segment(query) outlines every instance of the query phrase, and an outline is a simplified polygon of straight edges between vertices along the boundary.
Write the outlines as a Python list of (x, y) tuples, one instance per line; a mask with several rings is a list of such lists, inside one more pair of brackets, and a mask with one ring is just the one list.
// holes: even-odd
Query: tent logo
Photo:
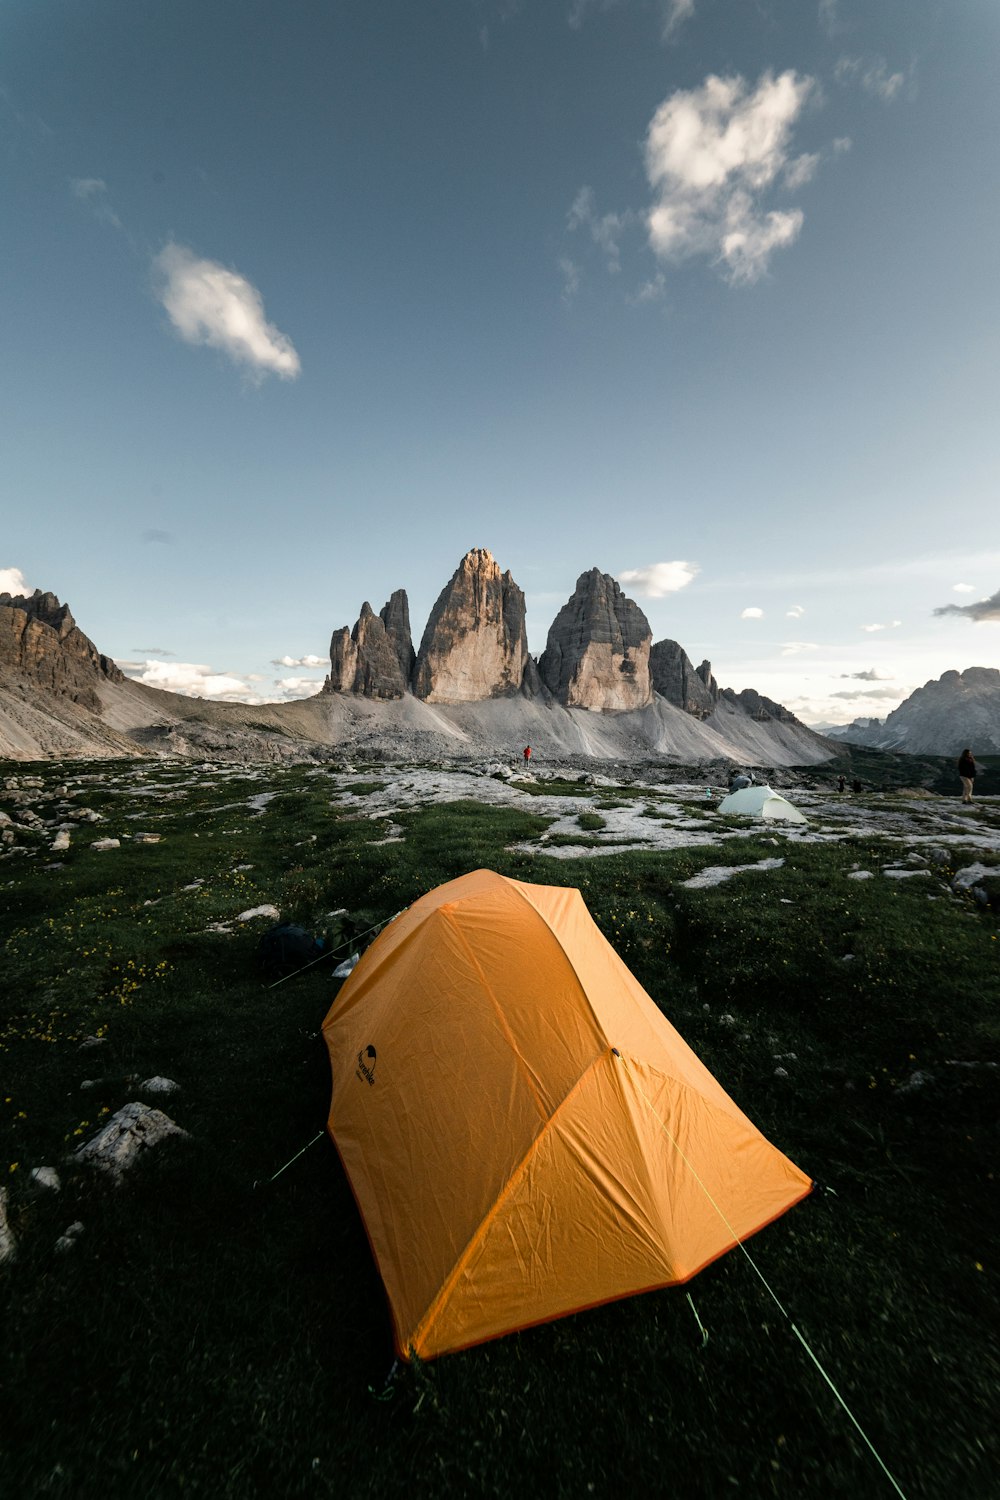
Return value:
[(374, 1071), (376, 1059), (376, 1050), (373, 1045), (369, 1045), (358, 1054), (358, 1066), (355, 1075), (373, 1087), (375, 1082)]

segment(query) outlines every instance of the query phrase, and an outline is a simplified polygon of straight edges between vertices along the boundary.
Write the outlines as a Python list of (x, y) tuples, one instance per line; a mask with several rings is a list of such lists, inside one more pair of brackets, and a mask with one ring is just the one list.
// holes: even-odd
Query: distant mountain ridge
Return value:
[(252, 705), (183, 697), (130, 680), (77, 627), (68, 608), (50, 594), (0, 597), (0, 758), (171, 753), (241, 759), (329, 756), (342, 750), (411, 759), (427, 755), (510, 756), (530, 742), (537, 754), (631, 760), (662, 757), (687, 764), (733, 763), (768, 766), (817, 763), (831, 757), (834, 748), (780, 705), (752, 691), (719, 690), (708, 661), (696, 669), (676, 641), (654, 642), (646, 616), (610, 576), (595, 568), (580, 576), (573, 594), (551, 625), (545, 650), (537, 660), (528, 652), (523, 592), (485, 548), (467, 552), (431, 612), (418, 651), (413, 648), (406, 591), (399, 588), (377, 615), (366, 600), (355, 625), (333, 631), (330, 673), (314, 697), (292, 703)]
[(827, 738), (880, 749), (902, 752), (958, 756), (964, 748), (971, 747), (975, 754), (1000, 754), (1000, 669), (970, 666), (962, 672), (951, 670), (915, 691), (883, 720), (871, 718), (857, 719), (850, 725), (825, 730)]

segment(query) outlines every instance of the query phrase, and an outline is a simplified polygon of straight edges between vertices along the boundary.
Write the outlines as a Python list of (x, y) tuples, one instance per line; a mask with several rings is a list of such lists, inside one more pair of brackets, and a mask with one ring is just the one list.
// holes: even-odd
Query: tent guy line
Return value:
[[(671, 1131), (643, 1089), (641, 1083), (629, 1067), (627, 1059), (614, 1047), (613, 1052), (633, 1078), (635, 1088), (645, 1105), (690, 1171), (763, 1285), (771, 1298), (825, 1381), (893, 1487), (902, 1500), (906, 1500), (905, 1494), (819, 1359), (748, 1251), (744, 1242), (732, 1225)], [(706, 1341), (708, 1336), (702, 1328)]]

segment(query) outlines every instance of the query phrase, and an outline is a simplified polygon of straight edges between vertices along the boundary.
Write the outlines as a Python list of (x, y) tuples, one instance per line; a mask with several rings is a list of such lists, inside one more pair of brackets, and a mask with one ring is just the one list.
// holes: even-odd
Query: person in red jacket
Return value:
[(527, 766), (531, 758), (531, 748), (529, 744), (523, 749), (523, 754), (525, 765)]
[(962, 803), (971, 803), (973, 799), (974, 782), (978, 767), (970, 749), (966, 748), (962, 752), (958, 762), (958, 771), (962, 784)]

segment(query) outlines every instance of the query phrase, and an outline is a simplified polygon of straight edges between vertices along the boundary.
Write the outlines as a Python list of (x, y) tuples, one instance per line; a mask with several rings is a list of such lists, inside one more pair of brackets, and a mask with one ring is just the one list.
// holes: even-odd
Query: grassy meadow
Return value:
[[(635, 787), (565, 790), (583, 799), (564, 858), (548, 857), (540, 840), (552, 821), (527, 792), (515, 806), (434, 802), (373, 820), (365, 800), (397, 775), (386, 767), (270, 769), (106, 762), (0, 767), (0, 773), (42, 778), (34, 807), (43, 817), (61, 805), (60, 785), (99, 815), (58, 855), (39, 834), (32, 854), (0, 861), (0, 1173), (18, 1251), (0, 1270), (0, 1491), (12, 1500), (144, 1497), (620, 1496), (889, 1496), (894, 1492), (745, 1257), (734, 1250), (683, 1288), (636, 1297), (402, 1372), (386, 1390), (393, 1349), (381, 1285), (338, 1157), (325, 1136), (269, 1182), (326, 1124), (330, 1071), (319, 1027), (338, 990), (329, 960), (274, 988), (264, 987), (254, 952), (267, 920), (234, 920), (260, 903), (336, 942), (386, 920), (431, 887), (481, 865), (529, 881), (578, 886), (606, 937), (742, 1109), (822, 1187), (747, 1247), (908, 1497), (995, 1497), (1000, 1469), (1000, 1215), (997, 1208), (1000, 1030), (997, 915), (947, 890), (948, 869), (908, 880), (876, 874), (911, 847), (873, 834), (806, 843), (739, 831), (723, 845), (591, 855), (611, 809), (638, 796)], [(166, 1110), (190, 1138), (162, 1145), (116, 1190), (67, 1158), (129, 1099)], [(778, 855), (783, 867), (699, 890), (682, 884), (710, 864), (747, 864)], [(165, 1101), (143, 1095), (140, 1082), (156, 1074), (176, 1080), (181, 1091)], [(29, 1170), (44, 1163), (60, 1170), (60, 1192), (33, 1190)], [(68, 1251), (53, 1247), (74, 1220), (85, 1227)], [(954, 838), (952, 855), (999, 863)], [(90, 839), (120, 837), (121, 848), (95, 852)]]

